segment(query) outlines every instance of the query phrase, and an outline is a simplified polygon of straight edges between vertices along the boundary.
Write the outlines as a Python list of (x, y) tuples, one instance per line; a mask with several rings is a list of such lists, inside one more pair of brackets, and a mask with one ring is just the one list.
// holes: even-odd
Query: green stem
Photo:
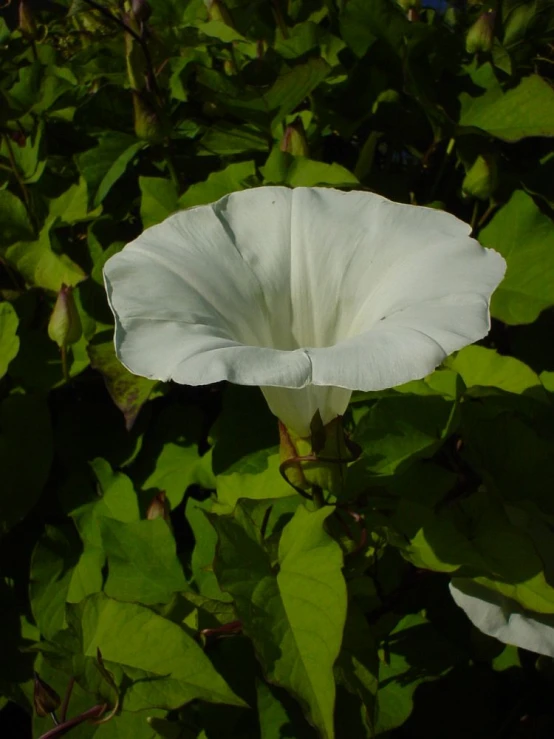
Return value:
[(141, 48), (144, 55), (148, 71), (148, 77), (152, 90), (159, 100), (161, 100), (161, 93), (157, 83), (153, 65), (149, 50), (144, 38), (122, 20), (110, 12), (107, 8), (93, 0), (85, 0), (85, 2), (100, 13), (106, 18), (120, 26), (123, 30), (134, 38)]
[(67, 352), (67, 348), (64, 344), (61, 348), (61, 355), (62, 369), (63, 375), (65, 382), (68, 382), (70, 378), (69, 379), (68, 359)]
[(313, 485), (311, 490), (312, 492), (312, 499), (316, 510), (321, 508), (325, 506), (325, 500), (322, 488), (317, 485)]
[(472, 236), (475, 236), (475, 233), (478, 221), (479, 209), (479, 204), (480, 206), (479, 200), (475, 200), (471, 221), (471, 230)]
[(164, 159), (171, 179), (175, 186), (177, 190), (178, 196), (181, 192), (181, 185), (180, 181), (169, 145), (165, 145), (164, 148)]
[(54, 737), (62, 736), (74, 727), (86, 721), (90, 721), (95, 719), (99, 719), (105, 712), (108, 707), (105, 705), (96, 705), (79, 715), (65, 722), (59, 724), (53, 729), (47, 732), (40, 737), (40, 739), (54, 739)]
[(274, 18), (284, 40), (289, 38), (289, 34), (281, 8), (280, 4), (280, 0), (272, 0)]
[(440, 165), (435, 181), (431, 189), (430, 196), (430, 201), (436, 200), (436, 194), (439, 186), (444, 175), (445, 169), (451, 158), (454, 150), (455, 143), (455, 139), (451, 138), (448, 143), (445, 154)]

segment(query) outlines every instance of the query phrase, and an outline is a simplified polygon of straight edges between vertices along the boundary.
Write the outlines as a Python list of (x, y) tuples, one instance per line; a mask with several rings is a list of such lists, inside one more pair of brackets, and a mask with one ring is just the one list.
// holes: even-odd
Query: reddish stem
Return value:
[(62, 736), (76, 726), (86, 721), (94, 719), (100, 718), (107, 709), (107, 704), (96, 705), (77, 716), (60, 724), (49, 731), (42, 735), (39, 739), (53, 739)]

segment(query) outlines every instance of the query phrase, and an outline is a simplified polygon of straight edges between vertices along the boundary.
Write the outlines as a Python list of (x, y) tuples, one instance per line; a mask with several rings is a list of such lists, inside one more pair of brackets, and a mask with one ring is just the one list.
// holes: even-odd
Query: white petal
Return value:
[(348, 406), (352, 392), (351, 390), (334, 387), (310, 385), (301, 389), (292, 389), (284, 387), (265, 387), (261, 388), (271, 411), (289, 428), (294, 430), (298, 435), (306, 437), (310, 435), (310, 423), (318, 409), (324, 426), (335, 418), (344, 414)]
[[(141, 375), (196, 385), (226, 379), (236, 383), (262, 386), (272, 410), (299, 432), (307, 428), (318, 407), (325, 421), (343, 412), (350, 394), (336, 389), (378, 390), (427, 375), (450, 353), (484, 336), (489, 328), (489, 301), (504, 272), (505, 264), (498, 254), (483, 249), (468, 236), (469, 227), (451, 215), (438, 211), (393, 203), (369, 192), (343, 193), (332, 189), (267, 187), (235, 193), (213, 204), (182, 212), (148, 230), (105, 264), (105, 279), (109, 299), (116, 318), (116, 348), (119, 357), (130, 370)], [(305, 390), (282, 393), (271, 390), (272, 386)], [(310, 386), (331, 386), (327, 390)]]
[(455, 579), (450, 585), (450, 591), (457, 605), (462, 608), (473, 624), (482, 632), (496, 638), (501, 642), (523, 648), (544, 655), (554, 657), (554, 615), (535, 614), (523, 609), (513, 600), (469, 580)]

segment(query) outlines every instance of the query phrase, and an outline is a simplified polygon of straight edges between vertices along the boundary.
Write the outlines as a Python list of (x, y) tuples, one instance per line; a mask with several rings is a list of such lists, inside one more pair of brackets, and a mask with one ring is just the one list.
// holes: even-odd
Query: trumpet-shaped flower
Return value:
[(470, 580), (456, 578), (450, 585), (450, 590), (456, 604), (462, 608), (475, 627), (484, 633), (495, 638), (504, 643), (509, 644), (554, 658), (554, 615), (534, 613), (523, 608), (514, 600)]
[(490, 327), (489, 302), (506, 269), (503, 258), (494, 251), (484, 249), (470, 237), (470, 227), (447, 212), (395, 203), (373, 193), (316, 188), (261, 187), (228, 195), (213, 204), (180, 212), (148, 230), (107, 261), (104, 272), (109, 301), (116, 319), (115, 344), (120, 361), (134, 374), (191, 385), (201, 385), (226, 380), (236, 384), (260, 386), (273, 413), (300, 436), (308, 436), (313, 415), (319, 410), (324, 424), (346, 411), (352, 390), (380, 390), (426, 376), (449, 354), (485, 336)]

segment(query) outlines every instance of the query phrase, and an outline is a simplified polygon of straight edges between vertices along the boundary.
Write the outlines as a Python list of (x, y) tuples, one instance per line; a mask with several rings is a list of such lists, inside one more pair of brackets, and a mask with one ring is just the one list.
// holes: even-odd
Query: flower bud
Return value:
[(35, 671), (34, 676), (34, 685), (33, 700), (35, 713), (40, 717), (45, 717), (57, 710), (61, 704), (61, 698), (53, 688), (40, 678), (40, 676)]
[(163, 127), (159, 117), (154, 108), (144, 95), (136, 90), (132, 90), (134, 115), (134, 128), (137, 138), (153, 143), (160, 143), (163, 139)]
[(153, 520), (159, 518), (163, 518), (166, 522), (170, 522), (170, 507), (165, 491), (161, 490), (153, 497), (145, 515), (147, 520)]
[(481, 15), (469, 30), (466, 39), (466, 49), (469, 53), (488, 52), (492, 49), (493, 43), (495, 20), (496, 14), (494, 10), (489, 10)]
[(56, 302), (48, 324), (48, 336), (61, 348), (69, 346), (76, 343), (80, 338), (82, 334), (82, 325), (73, 295), (73, 288), (62, 284), (61, 288), (58, 294)]
[(466, 196), (470, 196), (482, 200), (488, 200), (492, 195), (496, 189), (498, 182), (498, 173), (495, 159), (489, 156), (482, 156), (480, 155), (468, 170), (462, 184), (462, 191)]
[(137, 21), (142, 22), (146, 22), (152, 13), (152, 9), (146, 0), (132, 0), (131, 9), (134, 16)]
[(29, 0), (19, 0), (18, 17), (18, 26), (20, 31), (25, 38), (32, 40), (36, 39), (38, 35), (37, 27), (30, 5)]
[(280, 146), (280, 150), (295, 156), (300, 156), (309, 157), (309, 152), (308, 145), (306, 139), (304, 127), (300, 117), (296, 117), (294, 121), (286, 127)]

